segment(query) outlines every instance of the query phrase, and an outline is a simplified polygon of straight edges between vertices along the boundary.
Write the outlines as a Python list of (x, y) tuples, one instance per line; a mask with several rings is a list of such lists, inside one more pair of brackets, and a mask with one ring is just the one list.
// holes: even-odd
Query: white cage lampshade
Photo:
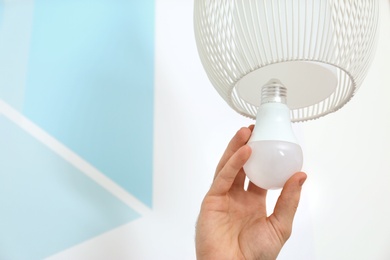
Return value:
[(378, 0), (195, 0), (194, 15), (195, 34), (200, 58), (210, 80), (218, 92), (232, 108), (241, 114), (252, 118), (256, 117), (261, 97), (261, 87), (271, 79), (278, 78), (288, 89), (288, 105), (291, 110), (291, 121), (303, 121), (317, 118), (338, 110), (351, 99), (361, 85), (373, 57), (378, 24)]

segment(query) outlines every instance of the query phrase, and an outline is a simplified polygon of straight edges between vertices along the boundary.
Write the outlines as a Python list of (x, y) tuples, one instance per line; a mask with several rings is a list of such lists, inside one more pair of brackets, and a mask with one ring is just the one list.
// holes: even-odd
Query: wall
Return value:
[[(214, 169), (228, 141), (240, 127), (254, 123), (232, 111), (218, 95), (209, 82), (198, 58), (193, 34), (192, 15), (193, 1), (173, 0), (142, 1), (141, 5), (133, 1), (69, 1), (69, 3), (20, 0), (0, 2), (0, 250), (0, 259), (195, 259), (194, 244), (194, 230), (200, 203), (210, 184)], [(381, 31), (376, 58), (364, 83), (358, 93), (343, 109), (322, 119), (295, 125), (295, 129), (304, 147), (305, 160), (304, 167), (308, 177), (294, 225), (293, 235), (281, 253), (279, 259), (390, 259), (390, 217), (390, 174), (389, 145), (390, 118), (387, 114), (390, 110), (389, 95), (390, 77), (388, 72), (390, 8), (389, 1), (381, 0)], [(277, 197), (279, 192), (270, 192), (269, 210)]]

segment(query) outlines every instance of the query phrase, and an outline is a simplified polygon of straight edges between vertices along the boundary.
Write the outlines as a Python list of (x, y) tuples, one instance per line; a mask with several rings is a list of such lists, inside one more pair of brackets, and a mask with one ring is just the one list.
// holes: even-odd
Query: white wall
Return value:
[[(193, 0), (156, 0), (156, 63), (154, 201), (153, 211), (146, 216), (52, 257), (53, 259), (195, 259), (194, 242), (195, 225), (200, 203), (210, 184), (214, 169), (228, 141), (240, 127), (249, 125), (253, 122), (241, 117), (227, 106), (210, 84), (199, 61), (193, 34), (192, 16)], [(301, 204), (297, 214), (292, 237), (281, 253), (279, 259), (327, 260), (348, 259), (390, 259), (390, 153), (388, 149), (390, 145), (390, 101), (390, 62), (390, 37), (389, 33), (390, 15), (389, 1), (381, 1), (382, 24), (377, 54), (368, 76), (356, 96), (340, 111), (321, 119), (297, 125), (296, 129), (304, 146), (305, 161), (304, 170), (309, 174), (304, 189)], [(270, 197), (271, 204), (279, 194), (273, 192)]]

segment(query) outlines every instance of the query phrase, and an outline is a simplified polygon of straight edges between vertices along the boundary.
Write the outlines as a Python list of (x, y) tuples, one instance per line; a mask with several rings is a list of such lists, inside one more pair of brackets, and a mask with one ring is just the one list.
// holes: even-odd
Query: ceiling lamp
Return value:
[(361, 85), (373, 58), (378, 24), (378, 1), (373, 0), (214, 0), (195, 0), (194, 15), (195, 33), (198, 50), (202, 63), (211, 82), (220, 95), (234, 110), (243, 115), (257, 120), (252, 136), (248, 143), (252, 148), (252, 155), (244, 168), (250, 180), (259, 186), (268, 189), (282, 187), (286, 180), (302, 167), (302, 153), (292, 132), (290, 121), (294, 122), (315, 119), (336, 111), (346, 104), (353, 96)]

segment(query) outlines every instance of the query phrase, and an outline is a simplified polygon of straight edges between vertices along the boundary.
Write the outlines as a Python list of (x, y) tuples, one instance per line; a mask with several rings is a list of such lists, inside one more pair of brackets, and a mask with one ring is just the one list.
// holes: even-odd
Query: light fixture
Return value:
[[(272, 101), (275, 107), (288, 106), (290, 115), (287, 121), (297, 122), (315, 119), (336, 111), (346, 104), (354, 95), (362, 83), (374, 54), (378, 22), (378, 0), (356, 0), (352, 1), (338, 0), (195, 0), (194, 13), (195, 34), (200, 58), (210, 80), (218, 92), (233, 109), (243, 115), (254, 119), (258, 115), (256, 125), (249, 144), (254, 140), (254, 136), (265, 136), (259, 132), (265, 124), (259, 115), (272, 113), (265, 118), (271, 118), (274, 112), (262, 104), (262, 86), (278, 85), (282, 91), (286, 90), (288, 94), (286, 104)], [(259, 153), (264, 147), (254, 147), (252, 149), (252, 156), (244, 167), (250, 180), (259, 186), (267, 189), (283, 187), (284, 182), (295, 172), (285, 172), (282, 177), (276, 171), (289, 163), (286, 156), (278, 155), (277, 163), (266, 163), (263, 156), (256, 158), (257, 154), (270, 154), (272, 149), (267, 152)], [(265, 178), (256, 178), (262, 174), (258, 168), (265, 169), (266, 164), (269, 170)], [(268, 135), (282, 130), (268, 127)], [(267, 141), (280, 141), (285, 139), (269, 140), (278, 137), (274, 134)], [(290, 171), (300, 171), (296, 166)], [(277, 80), (269, 83), (272, 78)], [(290, 128), (289, 123), (284, 126)]]

